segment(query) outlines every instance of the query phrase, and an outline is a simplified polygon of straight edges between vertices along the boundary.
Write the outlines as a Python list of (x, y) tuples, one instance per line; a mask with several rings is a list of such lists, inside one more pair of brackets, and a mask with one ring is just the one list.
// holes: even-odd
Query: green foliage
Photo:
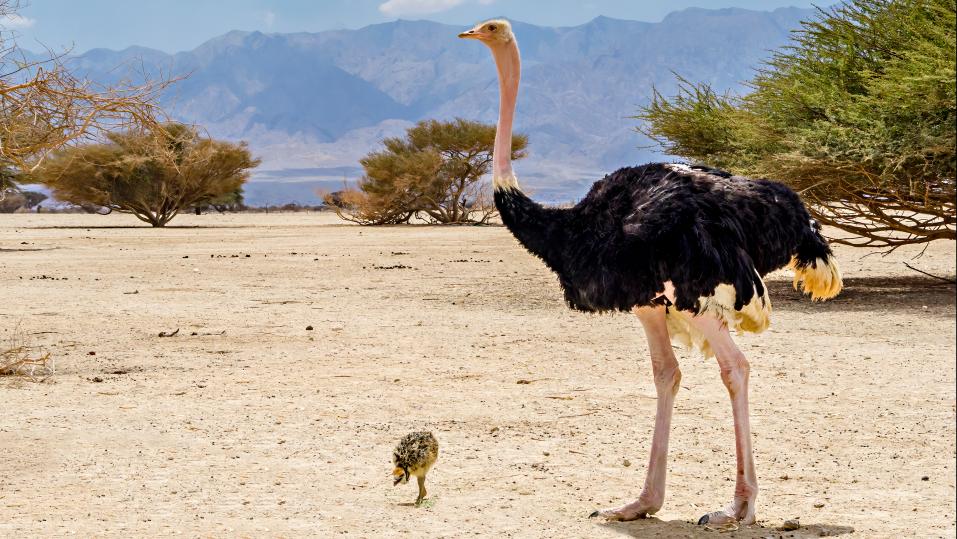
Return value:
[[(495, 126), (459, 119), (449, 122), (432, 120), (422, 121), (408, 130), (404, 138), (390, 138), (383, 141), (384, 149), (371, 153), (359, 161), (366, 172), (359, 184), (359, 191), (333, 193), (325, 197), (328, 204), (335, 206), (343, 217), (365, 224), (388, 224), (405, 223), (415, 216), (434, 223), (487, 222), (494, 212), (494, 207), (486, 185), (480, 181), (490, 170), (495, 133)], [(527, 136), (515, 135), (512, 141), (512, 159), (520, 159), (526, 156)]]
[(709, 86), (681, 80), (679, 94), (669, 99), (655, 92), (653, 101), (636, 116), (644, 122), (638, 129), (659, 142), (670, 153), (744, 174), (777, 178), (802, 192), (818, 219), (861, 237), (836, 239), (845, 243), (896, 246), (941, 238), (955, 239), (955, 123), (957, 119), (955, 81), (955, 0), (855, 0), (820, 13), (817, 20), (804, 23), (791, 45), (775, 53), (750, 83), (753, 91), (744, 97), (716, 94)]
[(225, 196), (235, 196), (249, 176), (249, 170), (258, 165), (260, 161), (253, 159), (246, 145), (213, 140), (199, 134), (195, 128), (173, 123), (152, 131), (131, 131), (107, 134), (108, 142), (67, 148), (58, 152), (39, 165), (31, 177), (32, 182), (43, 184), (52, 189), (55, 198), (80, 205), (94, 204), (117, 211), (130, 213), (156, 227), (164, 226), (184, 208), (213, 201)]

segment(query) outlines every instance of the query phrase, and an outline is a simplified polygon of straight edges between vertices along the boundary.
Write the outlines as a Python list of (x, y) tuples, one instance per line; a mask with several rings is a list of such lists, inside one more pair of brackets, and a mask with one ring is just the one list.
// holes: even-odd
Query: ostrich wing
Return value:
[(764, 297), (764, 286), (748, 252), (744, 228), (752, 225), (747, 207), (737, 203), (746, 182), (713, 174), (697, 173), (685, 174), (665, 169), (657, 174), (645, 174), (634, 184), (631, 198), (633, 211), (622, 220), (622, 228), (627, 246), (622, 252), (626, 257), (640, 255), (649, 261), (656, 284), (670, 281), (675, 289), (675, 308), (700, 313), (704, 306), (701, 300), (715, 295), (720, 285), (730, 285), (734, 290), (733, 308), (738, 311), (751, 302), (755, 295)]

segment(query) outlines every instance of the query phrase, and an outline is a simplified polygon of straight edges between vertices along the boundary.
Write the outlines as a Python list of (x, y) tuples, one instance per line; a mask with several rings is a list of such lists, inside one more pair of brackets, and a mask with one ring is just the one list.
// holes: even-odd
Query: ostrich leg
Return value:
[(665, 307), (641, 307), (634, 311), (643, 325), (650, 351), (657, 396), (657, 405), (654, 430), (647, 473), (643, 490), (636, 501), (617, 508), (594, 512), (592, 516), (602, 516), (608, 520), (632, 520), (645, 517), (658, 511), (664, 500), (666, 479), (668, 446), (674, 400), (678, 389), (681, 376), (677, 361), (673, 352), (665, 320)]
[(748, 384), (750, 367), (748, 361), (733, 341), (725, 324), (710, 316), (691, 317), (691, 323), (705, 335), (715, 353), (720, 369), (721, 377), (729, 393), (732, 405), (736, 452), (736, 480), (733, 501), (725, 509), (707, 514), (701, 517), (697, 524), (714, 524), (719, 525), (735, 522), (748, 525), (755, 523), (755, 502), (758, 491), (753, 455), (749, 419)]

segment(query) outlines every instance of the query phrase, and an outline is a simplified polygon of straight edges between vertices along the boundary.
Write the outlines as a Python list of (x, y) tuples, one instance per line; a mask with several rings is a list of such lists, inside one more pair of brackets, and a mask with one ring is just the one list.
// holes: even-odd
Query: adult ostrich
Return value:
[(493, 155), (493, 185), (495, 202), (504, 223), (523, 246), (557, 274), (569, 307), (586, 312), (634, 311), (643, 326), (649, 343), (658, 405), (645, 485), (636, 502), (592, 513), (610, 520), (631, 520), (655, 513), (662, 505), (665, 491), (667, 450), (673, 404), (681, 376), (669, 339), (699, 348), (706, 357), (715, 356), (731, 400), (734, 424), (737, 471), (733, 500), (725, 509), (702, 516), (698, 524), (753, 523), (758, 490), (752, 454), (748, 406), (749, 363), (730, 337), (730, 330), (760, 332), (768, 327), (771, 305), (761, 276), (789, 264), (795, 271), (795, 287), (803, 281), (803, 290), (817, 301), (834, 297), (843, 287), (839, 270), (828, 245), (797, 195), (785, 185), (767, 180), (751, 180), (706, 167), (671, 164), (651, 164), (620, 169), (596, 182), (583, 200), (570, 209), (545, 208), (528, 198), (520, 189), (510, 163), (511, 134), (520, 76), (520, 54), (509, 22), (492, 19), (458, 35), (462, 38), (475, 39), (490, 47), (499, 75), (500, 109)]

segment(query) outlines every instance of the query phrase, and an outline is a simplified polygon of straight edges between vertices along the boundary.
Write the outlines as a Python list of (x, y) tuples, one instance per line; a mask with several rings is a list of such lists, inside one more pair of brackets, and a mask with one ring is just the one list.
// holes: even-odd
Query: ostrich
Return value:
[(421, 504), (427, 493), (425, 486), (426, 475), (434, 464), (438, 456), (438, 443), (432, 432), (420, 431), (410, 433), (402, 438), (393, 453), (393, 460), (394, 468), (393, 472), (394, 486), (399, 484), (408, 482), (409, 478), (413, 476), (417, 478), (418, 486), (418, 495), (415, 503), (416, 507)]
[(504, 224), (524, 247), (557, 274), (569, 307), (586, 312), (633, 311), (642, 325), (648, 341), (657, 396), (655, 423), (646, 480), (637, 501), (591, 513), (609, 520), (632, 520), (656, 513), (662, 505), (665, 493), (667, 449), (673, 405), (682, 375), (670, 343), (672, 339), (700, 350), (707, 357), (714, 356), (731, 400), (734, 427), (737, 474), (732, 501), (724, 509), (701, 516), (698, 524), (754, 524), (758, 489), (752, 453), (748, 405), (749, 362), (731, 339), (730, 330), (760, 332), (768, 327), (771, 305), (761, 276), (787, 265), (795, 271), (795, 284), (817, 301), (832, 298), (842, 289), (842, 278), (829, 246), (796, 193), (779, 182), (747, 179), (708, 167), (658, 163), (622, 168), (597, 181), (583, 200), (569, 209), (545, 208), (522, 193), (510, 163), (511, 132), (520, 79), (520, 54), (509, 21), (492, 19), (458, 35), (480, 41), (490, 49), (499, 72), (500, 108), (493, 153), (493, 195)]

